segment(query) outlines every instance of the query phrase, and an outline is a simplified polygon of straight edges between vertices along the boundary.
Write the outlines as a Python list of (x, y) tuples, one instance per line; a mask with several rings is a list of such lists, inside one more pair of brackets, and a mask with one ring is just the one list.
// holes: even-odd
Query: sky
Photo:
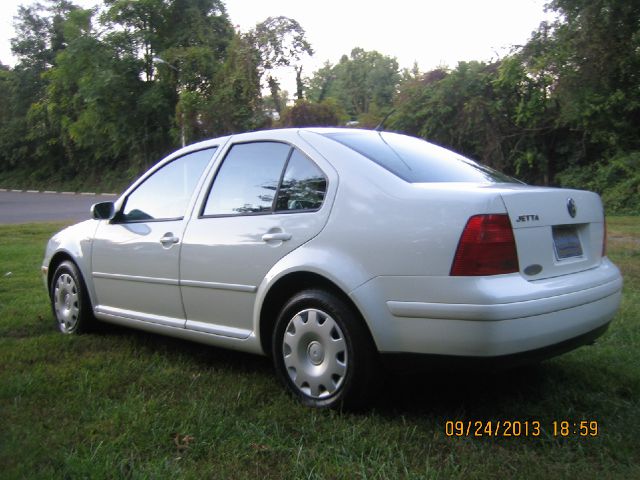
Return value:
[[(506, 55), (513, 45), (523, 45), (541, 22), (551, 16), (543, 11), (546, 0), (423, 0), (324, 0), (316, 2), (297, 0), (226, 0), (225, 4), (232, 23), (245, 32), (268, 17), (283, 15), (297, 20), (305, 30), (315, 54), (304, 61), (303, 75), (309, 76), (326, 62), (337, 63), (343, 54), (349, 54), (354, 47), (372, 50), (397, 58), (401, 68), (411, 68), (415, 61), (423, 72), (441, 66), (455, 67), (459, 61), (480, 60), (494, 60)], [(14, 36), (12, 23), (19, 5), (34, 3), (30, 0), (2, 0), (2, 11), (0, 15), (0, 62), (11, 65), (15, 62), (10, 53), (10, 38)], [(293, 94), (295, 82), (295, 71), (290, 69), (278, 72), (283, 87)], [(74, 0), (76, 4), (86, 7), (94, 5), (96, 0)]]

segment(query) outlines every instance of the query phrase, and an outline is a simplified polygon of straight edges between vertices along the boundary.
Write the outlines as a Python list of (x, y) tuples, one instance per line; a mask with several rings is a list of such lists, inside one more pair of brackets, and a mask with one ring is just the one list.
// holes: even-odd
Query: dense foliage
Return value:
[(0, 177), (19, 184), (81, 186), (89, 184), (118, 188), (179, 145), (218, 135), (260, 128), (268, 123), (261, 96), (261, 80), (274, 66), (283, 65), (309, 47), (297, 22), (283, 17), (267, 20), (246, 34), (234, 31), (221, 0), (105, 0), (99, 8), (84, 10), (65, 0), (51, 0), (44, 5), (38, 4), (20, 8), (15, 21), (17, 35), (11, 44), (18, 61), (13, 69), (2, 66), (0, 73)]
[[(15, 21), (17, 34), (11, 45), (18, 61), (14, 68), (0, 67), (0, 182), (33, 186), (49, 182), (122, 186), (126, 180), (179, 145), (222, 134), (277, 126), (350, 125), (372, 128), (388, 116), (386, 128), (424, 137), (533, 183), (563, 185), (598, 190), (611, 210), (640, 214), (640, 3), (623, 0), (552, 0), (547, 7), (556, 13), (556, 21), (542, 23), (525, 46), (515, 48), (511, 54), (494, 62), (461, 62), (455, 67), (422, 72), (417, 68), (401, 71), (395, 58), (356, 47), (335, 64), (328, 63), (308, 78), (302, 76), (302, 58), (314, 53), (301, 25), (288, 17), (270, 17), (246, 33), (233, 30), (222, 0), (107, 0), (96, 10), (82, 10), (66, 0), (51, 0), (44, 6), (21, 7)], [(295, 102), (290, 102), (275, 76), (275, 67), (296, 75)]]
[(594, 189), (604, 194), (609, 206), (619, 211), (640, 213), (640, 138), (638, 134), (640, 123), (640, 4), (618, 0), (554, 0), (549, 6), (560, 15), (554, 23), (543, 23), (526, 45), (507, 57), (490, 64), (478, 62), (460, 63), (455, 70), (436, 70), (423, 75), (411, 75), (401, 85), (396, 101), (397, 111), (390, 124), (394, 128), (428, 138), (534, 183), (563, 185)]

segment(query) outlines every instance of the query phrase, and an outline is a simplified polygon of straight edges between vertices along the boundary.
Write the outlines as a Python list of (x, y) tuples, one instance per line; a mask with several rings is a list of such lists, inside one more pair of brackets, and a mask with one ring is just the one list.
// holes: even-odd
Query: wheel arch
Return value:
[(46, 279), (47, 285), (47, 289), (50, 290), (52, 280), (56, 270), (63, 261), (71, 261), (77, 268), (88, 291), (88, 295), (92, 305), (94, 305), (95, 295), (92, 283), (91, 270), (91, 253), (93, 238), (99, 223), (94, 220), (89, 220), (70, 226), (56, 233), (49, 241), (46, 248), (42, 266), (47, 268)]
[(47, 274), (47, 286), (49, 293), (52, 285), (53, 277), (58, 267), (65, 261), (69, 261), (75, 264), (81, 274), (83, 274), (77, 262), (76, 262), (71, 254), (65, 251), (59, 251), (54, 254), (49, 263)]
[(66, 250), (58, 250), (51, 258), (48, 265), (47, 278), (47, 292), (50, 298), (51, 294), (51, 289), (54, 275), (59, 266), (66, 261), (73, 263), (76, 267), (87, 292), (88, 299), (93, 310), (94, 300), (95, 299), (92, 285), (83, 266), (74, 255)]
[(335, 283), (329, 279), (317, 273), (306, 271), (297, 271), (288, 273), (280, 278), (270, 287), (263, 300), (259, 318), (259, 338), (261, 347), (266, 356), (271, 356), (271, 338), (278, 314), (287, 301), (295, 294), (305, 290), (314, 289), (325, 290), (337, 296), (353, 309), (369, 336), (372, 344), (375, 345), (370, 329), (360, 310), (350, 297)]

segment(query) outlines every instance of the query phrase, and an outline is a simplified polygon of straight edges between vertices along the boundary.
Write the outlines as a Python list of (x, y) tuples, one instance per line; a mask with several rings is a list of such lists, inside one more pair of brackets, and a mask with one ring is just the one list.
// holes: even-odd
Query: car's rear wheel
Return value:
[(282, 309), (278, 318), (272, 341), (273, 358), (277, 374), (290, 391), (305, 405), (316, 407), (341, 407), (352, 408), (364, 405), (370, 399), (368, 395), (376, 372), (376, 352), (369, 334), (356, 312), (344, 301), (332, 293), (321, 290), (307, 290), (294, 295)]
[(94, 322), (92, 310), (86, 287), (76, 265), (70, 261), (65, 261), (60, 264), (55, 271), (51, 285), (50, 295), (52, 308), (59, 330), (65, 334), (77, 334), (87, 332)]

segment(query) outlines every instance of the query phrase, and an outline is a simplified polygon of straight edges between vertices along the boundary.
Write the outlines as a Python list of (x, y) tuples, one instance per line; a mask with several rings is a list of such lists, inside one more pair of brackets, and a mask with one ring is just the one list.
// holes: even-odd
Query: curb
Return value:
[(54, 194), (72, 195), (91, 196), (111, 196), (115, 197), (119, 195), (115, 193), (106, 193), (84, 192), (58, 191), (44, 190), (45, 191), (35, 190), (30, 190), (10, 189), (0, 188), (0, 192), (26, 193), (31, 193)]

